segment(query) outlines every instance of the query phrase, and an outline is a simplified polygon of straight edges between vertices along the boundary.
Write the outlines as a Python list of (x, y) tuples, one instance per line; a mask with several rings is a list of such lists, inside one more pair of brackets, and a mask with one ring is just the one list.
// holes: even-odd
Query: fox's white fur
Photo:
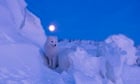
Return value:
[(57, 56), (58, 52), (57, 45), (58, 41), (56, 36), (48, 36), (44, 46), (45, 54), (46, 58), (47, 56), (48, 62), (48, 67), (53, 68), (53, 69), (56, 68), (57, 62)]

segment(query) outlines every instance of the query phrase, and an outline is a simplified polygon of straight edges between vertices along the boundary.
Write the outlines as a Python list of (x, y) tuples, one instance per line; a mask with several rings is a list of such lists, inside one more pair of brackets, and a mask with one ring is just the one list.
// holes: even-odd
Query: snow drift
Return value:
[[(49, 84), (50, 81), (55, 83), (57, 82), (61, 84), (63, 84), (63, 82), (61, 78), (57, 73), (50, 70), (44, 66), (42, 58), (40, 52), (40, 50), (43, 46), (46, 39), (46, 37), (42, 27), (40, 23), (40, 20), (34, 15), (26, 8), (26, 4), (24, 0), (11, 0), (13, 1), (5, 0), (1, 0), (0, 3), (0, 12), (1, 10), (0, 17), (0, 84), (45, 84), (45, 83)], [(46, 75), (53, 75), (52, 77)]]
[[(7, 0), (1, 0), (0, 3), (0, 12), (1, 10), (0, 16), (1, 20), (0, 18), (0, 39), (4, 39), (0, 41), (0, 43), (4, 43), (7, 42), (12, 43), (23, 42), (27, 41), (29, 42), (33, 42), (35, 44), (40, 46), (41, 45), (44, 43), (45, 39), (46, 38), (42, 27), (40, 23), (40, 20), (28, 10), (26, 8), (26, 2), (25, 4), (24, 0), (15, 0), (11, 1)], [(38, 36), (39, 38), (35, 37)]]

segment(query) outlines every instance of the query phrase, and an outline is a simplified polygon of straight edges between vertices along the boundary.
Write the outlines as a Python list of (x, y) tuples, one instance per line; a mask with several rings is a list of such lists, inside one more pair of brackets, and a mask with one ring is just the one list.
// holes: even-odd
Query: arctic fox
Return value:
[(48, 67), (52, 68), (52, 69), (56, 68), (57, 64), (57, 56), (58, 52), (57, 45), (58, 41), (56, 36), (48, 36), (44, 46), (45, 55), (48, 60)]

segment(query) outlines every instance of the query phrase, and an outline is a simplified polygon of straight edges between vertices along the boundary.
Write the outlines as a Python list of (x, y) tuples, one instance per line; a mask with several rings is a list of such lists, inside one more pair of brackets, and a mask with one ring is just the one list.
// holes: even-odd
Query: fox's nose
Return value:
[(56, 45), (57, 44), (53, 45), (56, 46)]

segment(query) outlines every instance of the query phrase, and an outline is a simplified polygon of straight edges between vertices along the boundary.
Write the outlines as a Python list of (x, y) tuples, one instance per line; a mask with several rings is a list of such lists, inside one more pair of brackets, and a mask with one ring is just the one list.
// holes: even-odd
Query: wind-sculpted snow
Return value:
[[(5, 0), (1, 0), (0, 3), (0, 12), (1, 10), (0, 17), (0, 40), (1, 38), (0, 43), (4, 44), (3, 43), (7, 42), (11, 43), (24, 42), (26, 41), (27, 42), (33, 43), (39, 46), (42, 46), (46, 38), (42, 27), (38, 18), (31, 13), (31, 12), (27, 10), (29, 9), (26, 9), (26, 4), (24, 0), (11, 0), (13, 1)], [(38, 35), (38, 39), (37, 37)]]
[[(77, 84), (92, 84), (90, 83), (95, 82), (95, 84), (102, 84), (102, 83), (114, 80), (117, 81), (117, 84), (122, 84), (121, 73), (122, 73), (122, 69), (124, 62), (125, 61), (121, 61), (121, 55), (124, 55), (120, 52), (122, 52), (117, 45), (113, 44), (109, 44), (102, 42), (98, 44), (98, 49), (96, 51), (98, 50), (98, 53), (100, 52), (100, 54), (96, 54), (95, 53), (95, 57), (93, 54), (86, 52), (87, 51), (92, 48), (88, 47), (90, 48), (86, 50), (82, 48), (77, 48), (75, 52), (69, 54), (69, 59), (71, 59), (71, 67), (73, 71), (72, 70), (76, 83)], [(95, 45), (88, 44), (94, 47)]]
[(118, 45), (121, 50), (126, 51), (126, 55), (125, 53), (126, 58), (126, 62), (128, 65), (132, 65), (136, 64), (136, 58), (137, 60), (136, 51), (136, 47), (135, 49), (133, 40), (130, 39), (123, 35), (119, 34), (120, 35), (114, 35), (109, 37), (106, 41), (106, 43), (112, 43), (112, 42)]
[[(77, 40), (73, 41), (67, 41), (66, 43), (66, 40), (59, 43), (59, 45), (61, 52), (66, 53), (63, 55), (64, 54), (60, 54), (61, 59), (62, 63), (59, 64), (66, 68), (62, 68), (69, 73), (68, 74), (71, 72), (73, 75), (74, 80), (73, 79), (71, 79), (76, 82), (76, 84), (93, 84), (93, 82), (96, 84), (126, 84), (122, 81), (126, 81), (124, 77), (127, 77), (123, 75), (124, 67), (127, 65), (132, 65), (136, 64), (136, 59), (137, 57), (135, 56), (136, 52), (133, 41), (123, 35), (114, 35), (112, 36), (111, 36), (104, 41), (100, 42), (90, 41), (81, 41)], [(68, 70), (67, 70), (65, 65), (62, 65), (67, 63), (68, 61), (70, 65), (69, 64)], [(128, 81), (134, 81), (132, 80), (128, 79), (130, 80)], [(132, 51), (130, 50), (131, 48), (132, 50)], [(122, 77), (123, 76), (123, 79)]]
[[(1, 0), (0, 3), (0, 12), (1, 10), (0, 17), (0, 84), (46, 84), (44, 83), (51, 84), (55, 84), (57, 81), (59, 84), (63, 84), (63, 81), (61, 77), (59, 77), (59, 74), (53, 71), (48, 69), (43, 63), (42, 56), (40, 53), (40, 49), (42, 49), (42, 48), (46, 39), (43, 29), (38, 18), (29, 11), (26, 8), (26, 2), (25, 4), (24, 0), (11, 0), (13, 1), (5, 0)], [(50, 76), (46, 76), (49, 74)]]
[(100, 61), (99, 62), (100, 58), (98, 58), (94, 57), (87, 53), (84, 49), (80, 48), (77, 48), (75, 52), (74, 52), (69, 55), (71, 60), (71, 67), (70, 67), (72, 70), (75, 80), (76, 84), (90, 84), (94, 82), (96, 84), (101, 84), (100, 75), (99, 77), (100, 66), (101, 68)]

